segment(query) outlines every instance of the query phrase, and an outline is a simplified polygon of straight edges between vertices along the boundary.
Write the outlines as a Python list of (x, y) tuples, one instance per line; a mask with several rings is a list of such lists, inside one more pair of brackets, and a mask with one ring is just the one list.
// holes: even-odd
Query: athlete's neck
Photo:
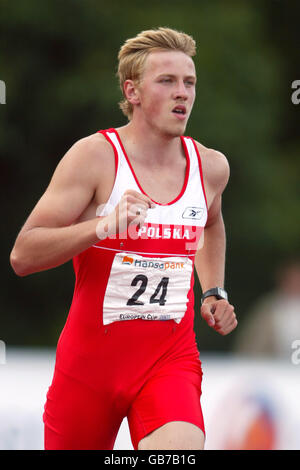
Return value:
[(126, 151), (136, 160), (142, 160), (157, 167), (161, 166), (162, 167), (174, 164), (177, 156), (177, 158), (184, 157), (180, 136), (173, 136), (158, 132), (152, 129), (143, 129), (140, 125), (130, 122), (130, 123), (120, 128), (116, 129), (122, 141)]

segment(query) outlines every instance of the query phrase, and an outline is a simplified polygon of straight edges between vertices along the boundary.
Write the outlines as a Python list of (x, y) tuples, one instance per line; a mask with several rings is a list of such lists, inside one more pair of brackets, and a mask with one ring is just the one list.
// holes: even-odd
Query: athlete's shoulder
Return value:
[(84, 161), (85, 165), (87, 162), (91, 163), (106, 164), (111, 158), (114, 154), (112, 147), (104, 136), (104, 135), (99, 132), (97, 132), (79, 139), (74, 143), (67, 153), (69, 155), (73, 157)]
[(219, 151), (205, 146), (198, 141), (194, 140), (198, 150), (200, 157), (203, 170), (204, 177), (207, 182), (211, 185), (215, 187), (221, 187), (225, 188), (228, 182), (230, 174), (230, 168), (229, 163), (227, 157), (223, 153)]
[(97, 187), (103, 178), (105, 173), (105, 178), (114, 177), (115, 165), (114, 153), (109, 143), (107, 143), (105, 137), (99, 133), (95, 133), (82, 138), (74, 142), (72, 146), (67, 151), (59, 161), (52, 178), (52, 182), (57, 182), (65, 184), (69, 181), (68, 185), (74, 183), (85, 185), (87, 184), (92, 187)]

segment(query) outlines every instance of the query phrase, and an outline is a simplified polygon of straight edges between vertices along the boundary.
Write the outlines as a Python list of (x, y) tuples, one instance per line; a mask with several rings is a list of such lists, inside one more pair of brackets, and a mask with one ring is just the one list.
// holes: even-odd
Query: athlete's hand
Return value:
[(143, 224), (147, 215), (148, 209), (156, 207), (150, 198), (143, 194), (133, 190), (126, 190), (121, 199), (119, 203), (109, 217), (113, 220), (114, 226), (115, 224), (116, 233), (121, 233), (127, 229), (130, 224), (135, 224), (139, 226), (139, 229)]
[(238, 323), (236, 317), (234, 310), (234, 306), (230, 305), (228, 301), (224, 299), (218, 300), (214, 297), (207, 297), (204, 301), (201, 307), (201, 315), (204, 320), (214, 329), (221, 335), (226, 335), (235, 329)]

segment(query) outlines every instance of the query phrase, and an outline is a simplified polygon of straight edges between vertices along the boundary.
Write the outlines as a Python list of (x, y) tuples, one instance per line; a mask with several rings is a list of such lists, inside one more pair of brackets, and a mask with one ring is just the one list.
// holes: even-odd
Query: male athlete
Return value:
[(45, 431), (45, 449), (112, 449), (122, 420), (127, 417), (134, 449), (204, 449), (205, 432), (200, 402), (202, 372), (193, 329), (194, 302), (193, 297), (194, 265), (203, 291), (201, 313), (205, 321), (221, 335), (229, 334), (237, 325), (236, 316), (224, 290), (225, 233), (221, 210), (221, 196), (230, 176), (226, 158), (221, 153), (205, 147), (184, 134), (195, 99), (196, 72), (192, 57), (195, 53), (195, 42), (189, 35), (167, 28), (144, 31), (126, 42), (120, 50), (118, 74), (124, 98), (120, 106), (129, 121), (126, 126), (99, 131), (76, 142), (59, 163), (47, 189), (33, 210), (18, 236), (11, 254), (11, 263), (16, 273), (22, 276), (56, 267), (72, 259), (76, 276), (74, 295), (68, 318), (58, 343), (53, 380), (48, 392), (44, 415)]

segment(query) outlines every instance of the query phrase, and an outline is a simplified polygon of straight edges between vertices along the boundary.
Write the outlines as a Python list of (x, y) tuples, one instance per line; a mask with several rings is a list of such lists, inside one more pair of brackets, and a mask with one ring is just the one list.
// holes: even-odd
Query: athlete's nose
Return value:
[(175, 99), (182, 99), (186, 100), (188, 97), (187, 91), (186, 88), (184, 81), (178, 81), (177, 84), (175, 91), (174, 90)]

